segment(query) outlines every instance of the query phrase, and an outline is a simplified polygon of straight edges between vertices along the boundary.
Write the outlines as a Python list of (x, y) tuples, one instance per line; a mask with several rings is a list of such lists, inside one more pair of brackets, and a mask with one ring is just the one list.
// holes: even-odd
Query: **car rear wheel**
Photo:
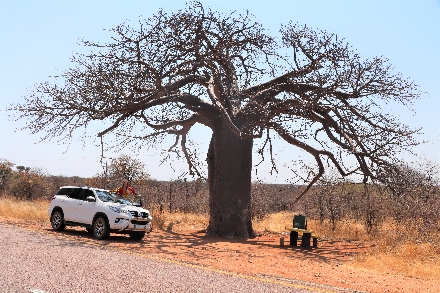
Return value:
[(102, 240), (106, 239), (109, 235), (110, 233), (109, 226), (106, 219), (104, 217), (100, 216), (94, 221), (93, 226), (93, 233), (95, 238), (101, 240)]
[(131, 232), (130, 234), (129, 232), (130, 239), (133, 240), (138, 241), (142, 239), (145, 235), (145, 232)]
[(58, 210), (54, 212), (53, 213), (50, 219), (53, 230), (58, 231), (63, 231), (66, 225), (64, 223), (64, 218), (63, 213), (59, 210)]

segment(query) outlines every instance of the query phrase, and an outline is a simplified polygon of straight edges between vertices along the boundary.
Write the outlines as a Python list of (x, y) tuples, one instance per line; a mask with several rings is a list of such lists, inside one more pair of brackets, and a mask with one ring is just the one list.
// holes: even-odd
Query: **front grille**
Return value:
[(132, 224), (141, 225), (146, 225), (150, 222), (148, 221), (136, 220), (132, 220), (131, 222)]
[(130, 211), (132, 210), (128, 211), (131, 213), (133, 217), (139, 217), (139, 215), (137, 211)]
[(149, 214), (146, 212), (142, 212), (138, 213), (138, 211), (129, 211), (132, 215), (132, 216), (137, 218), (138, 217), (144, 218), (148, 218)]

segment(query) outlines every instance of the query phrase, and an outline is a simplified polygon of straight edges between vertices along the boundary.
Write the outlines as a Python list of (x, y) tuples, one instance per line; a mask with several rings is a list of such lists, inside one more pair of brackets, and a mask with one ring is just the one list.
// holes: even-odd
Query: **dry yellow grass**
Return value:
[(440, 253), (439, 248), (434, 246), (431, 244), (412, 244), (399, 244), (393, 247), (393, 249), (386, 252), (384, 252), (384, 247), (379, 246), (372, 249), (366, 253), (357, 256), (354, 260), (353, 265), (360, 267), (382, 272), (382, 273), (399, 274), (410, 277), (436, 280), (440, 279)]
[[(382, 225), (380, 238), (378, 234), (368, 235), (362, 225), (348, 220), (342, 222), (337, 225), (336, 231), (332, 231), (331, 225), (327, 224), (321, 225), (318, 221), (308, 220), (308, 228), (314, 230), (317, 235), (349, 240), (367, 242), (373, 245), (367, 252), (357, 255), (350, 264), (357, 267), (377, 271), (382, 273), (399, 274), (410, 277), (436, 280), (440, 280), (440, 245), (435, 245), (427, 243), (422, 243), (416, 244), (413, 238), (417, 231), (411, 231), (415, 234), (409, 236), (407, 242), (403, 243), (397, 243), (389, 231), (395, 230), (395, 223), (391, 222), (387, 222)], [(258, 232), (286, 232), (284, 227), (291, 227), (293, 218), (296, 213), (290, 212), (281, 212), (273, 214), (262, 220), (253, 222), (254, 229)]]
[(289, 226), (290, 228), (292, 225), (292, 220), (295, 213), (287, 212), (282, 212), (276, 213), (270, 215), (266, 217), (261, 220), (253, 220), (253, 226), (254, 230), (258, 233), (271, 232), (279, 233), (280, 232), (286, 232), (285, 228)]
[[(334, 238), (356, 240), (369, 240), (369, 236), (365, 232), (361, 224), (347, 220), (342, 223), (338, 223), (335, 231), (333, 231), (331, 225), (327, 223), (322, 224), (318, 221), (314, 220), (308, 220), (308, 229), (312, 229), (316, 235), (325, 236), (330, 238)], [(280, 212), (272, 214), (261, 220), (254, 221), (253, 224), (254, 229), (259, 233), (270, 232), (278, 233), (283, 232), (287, 232), (285, 228), (292, 227), (294, 215), (299, 213), (291, 212)]]
[(41, 222), (48, 222), (49, 217), (47, 213), (50, 204), (47, 200), (29, 201), (22, 201), (12, 197), (0, 197), (0, 216), (8, 218), (12, 218), (26, 220)]
[[(374, 246), (365, 253), (356, 256), (350, 265), (362, 268), (378, 271), (382, 273), (400, 274), (405, 276), (436, 280), (440, 279), (440, 246), (426, 243), (416, 245), (413, 240), (405, 243), (395, 243), (391, 234), (385, 233), (380, 237), (381, 241), (377, 241), (378, 237), (368, 235), (360, 224), (347, 221), (337, 225), (337, 230), (333, 232), (330, 225), (326, 224), (322, 225), (317, 221), (309, 220), (308, 227), (314, 230), (316, 234), (333, 238), (363, 241), (372, 243), (374, 240)], [(47, 209), (49, 205), (49, 201), (21, 201), (11, 197), (0, 197), (0, 216), (43, 223), (48, 223)], [(163, 213), (153, 210), (153, 227), (175, 231), (191, 229), (202, 230), (207, 227), (210, 217), (206, 214), (178, 213)], [(276, 233), (286, 232), (285, 227), (291, 227), (294, 212), (279, 212), (260, 220), (253, 221), (253, 227), (257, 233), (265, 233), (269, 232)], [(390, 222), (384, 225), (383, 230), (393, 230), (394, 224)]]
[(173, 230), (175, 231), (191, 229), (203, 230), (207, 227), (209, 220), (209, 216), (205, 214), (184, 213), (180, 212), (171, 213), (167, 212), (160, 213), (159, 211), (151, 210), (150, 211), (153, 216), (153, 227), (161, 229)]

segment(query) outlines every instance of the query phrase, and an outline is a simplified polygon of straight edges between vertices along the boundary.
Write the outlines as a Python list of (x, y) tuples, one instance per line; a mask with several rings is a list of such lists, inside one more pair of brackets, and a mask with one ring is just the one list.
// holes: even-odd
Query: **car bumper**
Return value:
[(116, 232), (131, 231), (140, 231), (149, 232), (152, 230), (151, 225), (151, 220), (142, 218), (138, 219), (134, 218), (117, 218), (112, 222), (114, 223), (110, 223), (110, 228), (111, 230)]

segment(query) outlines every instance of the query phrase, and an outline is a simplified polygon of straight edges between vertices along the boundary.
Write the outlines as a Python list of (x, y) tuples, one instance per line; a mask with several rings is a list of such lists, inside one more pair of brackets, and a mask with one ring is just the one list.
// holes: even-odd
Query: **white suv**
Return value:
[(134, 240), (140, 240), (148, 233), (152, 230), (151, 222), (152, 218), (148, 210), (142, 208), (142, 202), (130, 201), (123, 197), (102, 189), (84, 187), (66, 186), (61, 188), (52, 199), (48, 212), (52, 228), (57, 231), (63, 230), (66, 225), (71, 226), (83, 226), (98, 239), (104, 239), (108, 237), (110, 233), (129, 234), (130, 238)]

